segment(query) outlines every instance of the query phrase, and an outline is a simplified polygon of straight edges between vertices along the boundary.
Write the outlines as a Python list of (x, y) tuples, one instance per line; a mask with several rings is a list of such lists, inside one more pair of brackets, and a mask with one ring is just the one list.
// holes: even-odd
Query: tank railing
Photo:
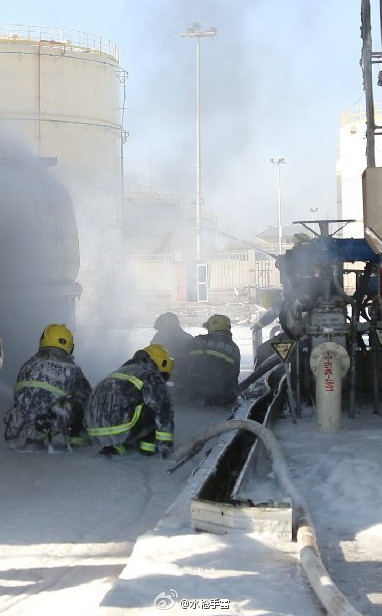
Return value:
[[(365, 107), (361, 106), (349, 108), (343, 111), (341, 117), (341, 125), (343, 126), (351, 123), (363, 121), (366, 122), (366, 112)], [(382, 118), (382, 103), (376, 103), (374, 106), (374, 112), (377, 117)]]
[(29, 43), (35, 43), (40, 41), (51, 42), (51, 44), (58, 43), (68, 49), (83, 51), (89, 51), (101, 56), (106, 56), (116, 61), (119, 61), (119, 50), (115, 43), (98, 35), (94, 35), (79, 31), (56, 28), (33, 26), (14, 24), (0, 24), (0, 38), (1, 42), (12, 42), (25, 41)]

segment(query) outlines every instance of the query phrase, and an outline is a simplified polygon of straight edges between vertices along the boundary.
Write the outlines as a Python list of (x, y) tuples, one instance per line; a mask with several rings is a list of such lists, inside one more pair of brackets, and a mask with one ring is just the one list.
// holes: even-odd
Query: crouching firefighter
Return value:
[(174, 361), (165, 347), (153, 343), (135, 353), (133, 357), (104, 379), (94, 388), (85, 412), (85, 425), (91, 438), (103, 445), (99, 455), (107, 457), (116, 457), (126, 454), (128, 446), (137, 444), (141, 453), (147, 455), (159, 454), (160, 458), (167, 458), (173, 451), (173, 439), (174, 421), (172, 404), (166, 382), (169, 378), (173, 369)]
[(20, 450), (38, 451), (43, 450), (45, 445), (52, 447), (52, 438), (59, 435), (63, 436), (69, 449), (71, 444), (81, 444), (84, 439), (89, 442), (83, 424), (84, 410), (91, 391), (91, 386), (80, 367), (75, 364), (72, 354), (74, 347), (72, 332), (63, 324), (50, 324), (44, 330), (40, 338), (38, 352), (24, 363), (19, 372), (14, 390), (14, 407), (7, 412), (4, 421), (6, 426), (4, 436), (6, 440), (19, 442), (24, 441), (21, 445)]
[(187, 380), (187, 393), (190, 401), (200, 402), (210, 405), (222, 405), (235, 402), (238, 392), (238, 380), (240, 372), (241, 357), (239, 348), (233, 340), (231, 330), (231, 321), (226, 315), (214, 314), (202, 326), (208, 330), (208, 334), (195, 336), (192, 342), (189, 346)]

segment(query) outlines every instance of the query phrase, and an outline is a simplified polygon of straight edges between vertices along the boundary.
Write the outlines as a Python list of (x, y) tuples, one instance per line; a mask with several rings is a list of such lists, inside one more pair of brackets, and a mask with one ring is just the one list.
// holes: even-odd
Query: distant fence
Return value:
[[(279, 286), (279, 272), (276, 268), (273, 259), (266, 262), (261, 259), (257, 259), (253, 250), (211, 254), (204, 262), (208, 264), (209, 278), (209, 292), (223, 291), (232, 292), (235, 288), (240, 289), (251, 287)], [(183, 267), (184, 277), (187, 268), (185, 263), (169, 253), (164, 254), (142, 255), (135, 255), (129, 256), (126, 266), (129, 278), (136, 292), (146, 293), (150, 291), (158, 293), (166, 293), (173, 298), (177, 299), (179, 280), (179, 273)]]

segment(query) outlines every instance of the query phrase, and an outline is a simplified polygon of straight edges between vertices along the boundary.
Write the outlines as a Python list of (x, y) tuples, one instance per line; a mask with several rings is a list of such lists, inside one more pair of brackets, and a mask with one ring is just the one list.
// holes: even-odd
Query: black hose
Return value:
[(265, 374), (281, 362), (279, 358), (275, 353), (269, 357), (247, 377), (242, 381), (239, 384), (238, 388), (240, 393), (244, 392), (248, 387)]

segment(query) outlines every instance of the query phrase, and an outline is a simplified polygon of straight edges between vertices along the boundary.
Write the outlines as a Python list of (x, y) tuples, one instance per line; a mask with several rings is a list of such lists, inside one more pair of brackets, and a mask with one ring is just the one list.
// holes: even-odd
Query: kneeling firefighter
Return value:
[(104, 379), (94, 388), (85, 412), (85, 423), (89, 436), (103, 446), (99, 454), (106, 457), (120, 456), (126, 453), (128, 445), (139, 443), (140, 452), (144, 455), (158, 454), (163, 459), (173, 452), (173, 441), (174, 421), (172, 404), (166, 382), (169, 378), (173, 369), (174, 361), (164, 346), (152, 344), (134, 353), (133, 357)]
[(24, 448), (33, 450), (41, 449), (48, 439), (50, 443), (53, 436), (63, 435), (70, 444), (80, 444), (83, 439), (83, 418), (84, 410), (91, 391), (91, 386), (80, 368), (75, 363), (72, 355), (74, 347), (72, 332), (63, 324), (50, 324), (44, 330), (40, 338), (38, 352), (23, 364), (19, 372), (14, 390), (14, 407), (7, 412), (4, 421), (6, 425), (4, 439), (18, 441), (25, 438)]

